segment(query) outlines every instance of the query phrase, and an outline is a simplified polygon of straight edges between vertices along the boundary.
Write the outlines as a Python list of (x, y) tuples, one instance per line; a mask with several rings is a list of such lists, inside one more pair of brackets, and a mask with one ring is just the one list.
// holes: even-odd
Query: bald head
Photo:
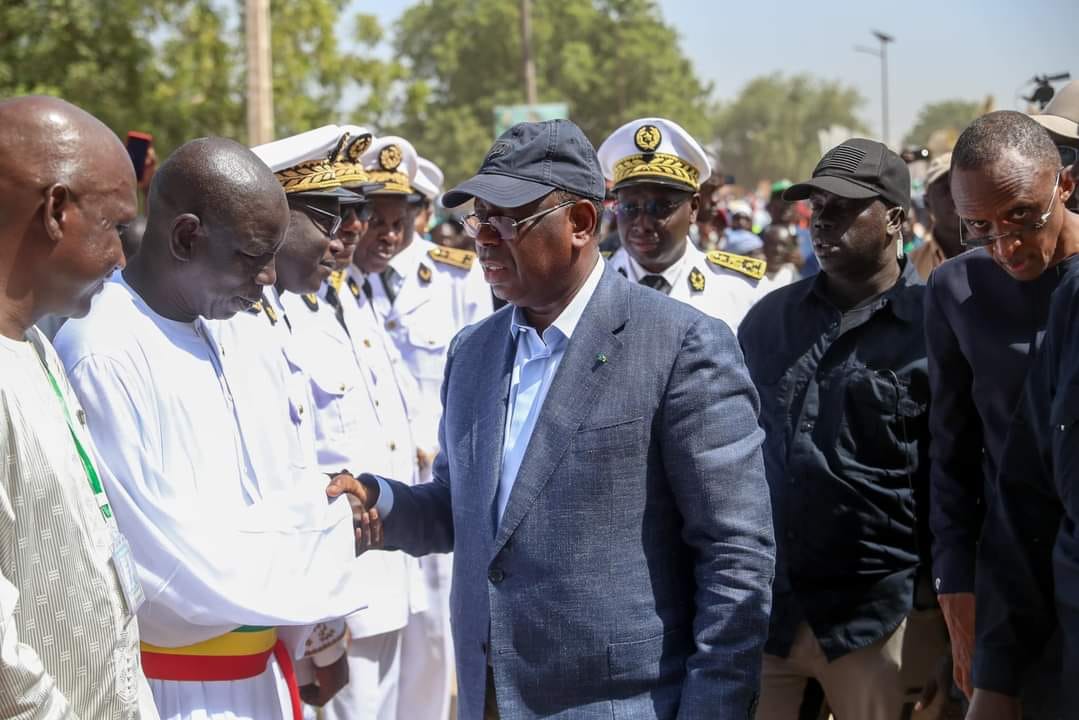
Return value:
[(229, 139), (210, 137), (190, 141), (174, 151), (154, 175), (149, 194), (147, 223), (141, 246), (124, 276), (154, 311), (166, 317), (187, 322), (196, 317), (225, 319), (259, 301), (264, 286), (272, 285), (276, 278), (274, 261), (289, 222), (289, 210), (284, 191), (270, 169), (246, 147)]
[(134, 218), (136, 185), (132, 164), (120, 139), (94, 116), (60, 99), (42, 96), (29, 96), (0, 101), (0, 302), (7, 304), (5, 315), (35, 321), (43, 314), (79, 315), (88, 310), (90, 299), (110, 272), (123, 262), (118, 231)]
[(177, 214), (188, 213), (198, 216), (203, 222), (227, 225), (240, 216), (245, 216), (253, 210), (281, 216), (287, 214), (287, 205), (282, 188), (270, 169), (248, 148), (233, 140), (217, 137), (207, 137), (189, 141), (173, 152), (163, 166), (156, 171), (150, 188), (148, 230), (161, 221), (170, 222)]
[(0, 220), (7, 222), (25, 191), (34, 194), (54, 183), (66, 184), (77, 193), (100, 190), (103, 178), (111, 185), (134, 178), (134, 172), (122, 142), (105, 124), (87, 112), (63, 100), (46, 96), (27, 96), (0, 101)]
[(967, 170), (981, 170), (1004, 158), (1019, 158), (1039, 168), (1047, 168), (1055, 171), (1060, 165), (1060, 155), (1048, 132), (1039, 124), (1027, 115), (1014, 111), (997, 111), (982, 116), (976, 119), (962, 132), (952, 152), (952, 167)]

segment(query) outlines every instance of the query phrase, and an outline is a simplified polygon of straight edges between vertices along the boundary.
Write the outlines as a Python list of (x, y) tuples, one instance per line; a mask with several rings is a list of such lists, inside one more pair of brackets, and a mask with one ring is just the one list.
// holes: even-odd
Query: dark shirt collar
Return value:
[[(924, 287), (925, 281), (919, 274), (914, 265), (906, 257), (899, 259), (901, 272), (896, 283), (878, 297), (874, 303), (874, 312), (882, 307), (888, 307), (897, 318), (907, 323), (916, 322), (921, 316), (923, 311), (919, 292), (910, 292), (917, 287)], [(810, 294), (829, 307), (835, 309), (828, 297), (825, 287), (826, 274), (822, 271), (815, 275), (812, 282), (806, 284), (802, 290), (801, 300), (807, 299)]]

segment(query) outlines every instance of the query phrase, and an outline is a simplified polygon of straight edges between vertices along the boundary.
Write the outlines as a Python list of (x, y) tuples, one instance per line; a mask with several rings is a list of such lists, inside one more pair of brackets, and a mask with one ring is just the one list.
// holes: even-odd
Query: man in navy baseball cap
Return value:
[(504, 208), (525, 206), (557, 189), (602, 203), (605, 193), (604, 177), (593, 146), (577, 125), (568, 120), (553, 120), (542, 122), (517, 124), (502, 134), (490, 149), (476, 175), (444, 195), (443, 204), (447, 207), (456, 207), (475, 197)]
[(728, 325), (648, 287), (629, 282), (601, 259), (595, 234), (605, 185), (595, 151), (580, 129), (566, 120), (519, 124), (495, 141), (477, 175), (443, 196), (448, 207), (474, 198), (475, 212), (466, 220), (484, 275), (496, 295), (512, 304), (461, 330), (450, 344), (441, 391), (443, 412), (431, 483), (412, 485), (364, 474), (365, 505), (376, 507), (384, 520), (386, 545), (416, 555), (453, 550), (453, 623), (461, 720), (610, 715), (665, 720), (681, 717), (752, 717), (767, 623), (774, 560), (768, 491), (764, 479), (757, 397)]

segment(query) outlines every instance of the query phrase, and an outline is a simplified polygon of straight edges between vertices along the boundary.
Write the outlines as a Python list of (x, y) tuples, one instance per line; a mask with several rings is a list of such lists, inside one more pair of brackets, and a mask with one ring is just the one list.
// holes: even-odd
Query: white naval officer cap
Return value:
[(341, 136), (334, 158), (334, 166), (337, 177), (344, 188), (357, 189), (370, 185), (372, 181), (362, 164), (361, 157), (374, 141), (374, 134), (366, 127), (350, 124), (339, 125)]
[(433, 202), (441, 194), (444, 180), (444, 175), (440, 168), (433, 162), (423, 157), (417, 157), (417, 172), (413, 182), (413, 190), (428, 200)]
[(616, 129), (602, 144), (596, 152), (605, 177), (612, 182), (615, 191), (632, 184), (641, 183), (658, 184), (696, 192), (711, 173), (711, 165), (705, 152), (698, 142), (678, 124), (663, 118), (649, 117), (631, 121)]
[(381, 195), (408, 195), (414, 193), (413, 184), (418, 168), (418, 156), (412, 144), (398, 136), (385, 136), (374, 141), (360, 156), (360, 161), (371, 182), (382, 183), (384, 187), (367, 194), (376, 196)]
[(337, 197), (343, 199), (353, 199), (354, 195), (344, 190), (336, 174), (333, 160), (337, 153), (343, 134), (337, 125), (327, 125), (316, 129), (253, 147), (252, 151), (272, 170), (287, 195), (301, 194), (309, 196)]

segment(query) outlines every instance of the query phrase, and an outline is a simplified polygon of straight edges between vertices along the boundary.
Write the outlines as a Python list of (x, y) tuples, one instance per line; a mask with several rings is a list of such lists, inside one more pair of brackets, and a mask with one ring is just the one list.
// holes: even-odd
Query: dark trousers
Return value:
[(492, 667), (488, 665), (487, 672), (484, 711), (484, 720), (499, 720), (499, 714), (496, 701), (495, 686)]

